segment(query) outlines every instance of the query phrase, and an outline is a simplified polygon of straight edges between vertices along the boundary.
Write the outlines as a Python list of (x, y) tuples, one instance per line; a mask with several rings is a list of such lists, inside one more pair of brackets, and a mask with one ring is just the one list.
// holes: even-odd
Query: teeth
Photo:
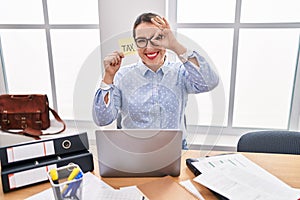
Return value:
[(150, 53), (146, 55), (149, 57), (155, 57), (157, 54), (157, 52), (153, 53)]

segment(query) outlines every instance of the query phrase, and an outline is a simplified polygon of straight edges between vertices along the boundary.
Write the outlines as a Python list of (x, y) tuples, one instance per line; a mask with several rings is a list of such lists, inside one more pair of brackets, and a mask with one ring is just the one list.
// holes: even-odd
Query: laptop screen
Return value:
[(114, 130), (96, 130), (96, 140), (100, 175), (104, 177), (112, 177), (159, 176), (171, 175), (172, 176), (179, 176), (180, 173), (182, 130), (153, 130), (145, 129), (141, 130), (137, 129), (118, 129)]

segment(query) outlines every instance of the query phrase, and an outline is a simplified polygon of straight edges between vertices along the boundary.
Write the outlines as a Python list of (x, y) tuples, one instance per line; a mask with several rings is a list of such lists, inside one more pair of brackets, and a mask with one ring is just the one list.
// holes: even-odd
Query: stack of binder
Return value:
[(13, 145), (0, 148), (1, 169), (2, 187), (4, 192), (8, 192), (20, 188), (34, 184), (46, 181), (48, 180), (47, 175), (47, 171), (51, 169), (67, 165), (73, 163), (79, 165), (83, 172), (93, 171), (94, 169), (93, 157), (89, 150), (89, 146), (87, 134), (86, 132), (67, 136), (57, 138), (47, 139)]

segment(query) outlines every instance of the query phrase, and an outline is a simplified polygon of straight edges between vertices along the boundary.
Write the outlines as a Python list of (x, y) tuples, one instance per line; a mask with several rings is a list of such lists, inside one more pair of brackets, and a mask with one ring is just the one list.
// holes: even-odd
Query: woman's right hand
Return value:
[(124, 58), (124, 54), (121, 52), (116, 51), (110, 54), (105, 57), (103, 62), (104, 64), (105, 72), (103, 80), (106, 84), (110, 84), (113, 83), (113, 80), (116, 73), (119, 69), (121, 65), (122, 59)]

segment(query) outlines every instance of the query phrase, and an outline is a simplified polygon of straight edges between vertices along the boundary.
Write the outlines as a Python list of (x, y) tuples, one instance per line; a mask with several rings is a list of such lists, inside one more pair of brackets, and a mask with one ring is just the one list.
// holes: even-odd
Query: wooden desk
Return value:
[[(248, 153), (243, 153), (245, 156), (271, 173), (292, 187), (300, 189), (300, 155), (274, 154)], [(14, 191), (4, 194), (3, 193), (1, 184), (0, 199), (3, 200), (8, 200), (15, 199), (13, 200), (23, 199), (40, 192), (46, 189), (50, 188), (50, 184), (46, 182)], [(156, 179), (154, 178), (103, 178), (101, 179), (110, 185), (115, 188), (126, 186), (135, 185), (147, 182)], [(181, 181), (194, 178), (194, 176), (185, 165), (185, 159), (191, 157), (196, 159), (200, 155), (198, 151), (189, 150), (184, 152), (182, 158), (181, 176), (173, 178), (178, 182)], [(193, 182), (205, 199), (211, 200), (217, 199), (208, 189), (197, 183)], [(95, 162), (95, 174), (99, 177), (98, 169), (97, 162)], [(212, 152), (208, 155), (214, 155), (225, 152)]]

